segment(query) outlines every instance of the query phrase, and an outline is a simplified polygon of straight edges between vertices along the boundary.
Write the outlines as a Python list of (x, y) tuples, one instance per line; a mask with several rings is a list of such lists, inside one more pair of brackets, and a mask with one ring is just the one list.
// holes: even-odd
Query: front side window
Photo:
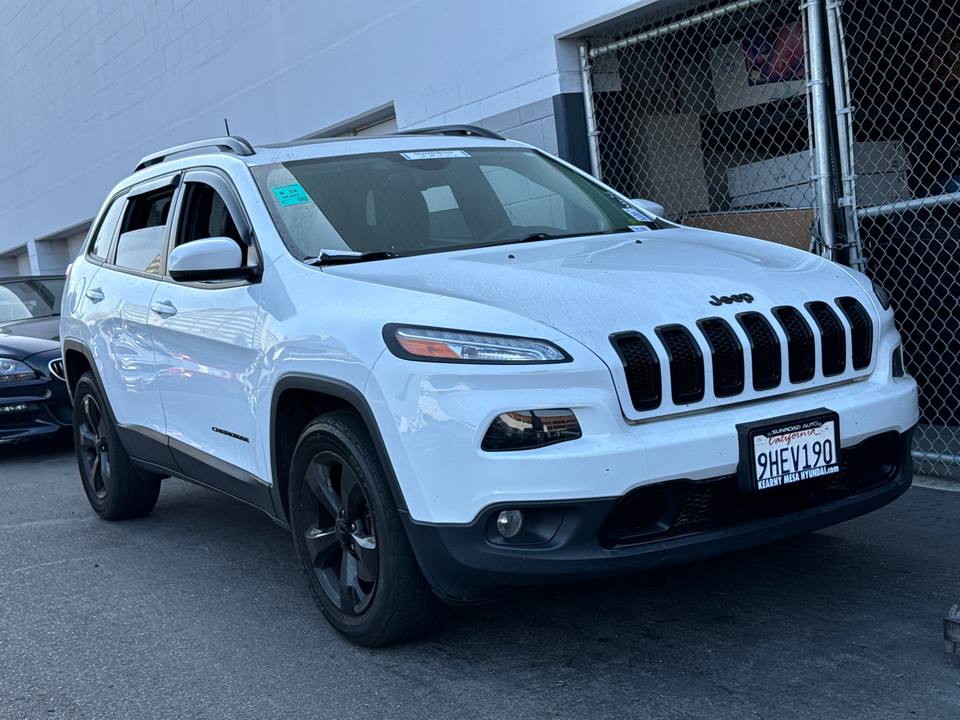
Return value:
[(164, 239), (167, 220), (174, 193), (174, 187), (168, 187), (157, 191), (135, 196), (128, 201), (122, 224), (114, 262), (118, 266), (152, 274), (159, 274)]
[(621, 197), (542, 154), (521, 148), (470, 148), (454, 150), (375, 153), (272, 164), (253, 168), (254, 176), (280, 233), (291, 252), (302, 260), (318, 257), (322, 251), (385, 252), (404, 255), (500, 244), (528, 240), (651, 229), (657, 225)]
[(237, 243), (242, 252), (243, 264), (248, 264), (249, 247), (244, 240), (236, 222), (221, 194), (210, 185), (202, 182), (187, 182), (184, 187), (183, 201), (180, 224), (176, 239), (175, 246), (194, 241), (214, 237), (228, 237)]

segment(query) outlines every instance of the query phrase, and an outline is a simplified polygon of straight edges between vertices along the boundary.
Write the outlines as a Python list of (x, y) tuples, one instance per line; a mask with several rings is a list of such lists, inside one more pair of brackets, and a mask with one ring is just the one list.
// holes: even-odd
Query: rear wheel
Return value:
[(121, 442), (107, 410), (103, 396), (92, 374), (87, 372), (80, 379), (74, 392), (73, 425), (74, 444), (84, 490), (93, 509), (102, 518), (112, 520), (138, 517), (149, 513), (156, 504), (160, 489), (160, 479), (140, 474), (130, 460)]
[(297, 552), (321, 611), (336, 630), (354, 643), (369, 647), (380, 647), (412, 639), (428, 631), (435, 624), (443, 607), (421, 574), (403, 528), (379, 458), (363, 422), (353, 412), (341, 410), (321, 416), (303, 431), (294, 452), (289, 487), (290, 516)]

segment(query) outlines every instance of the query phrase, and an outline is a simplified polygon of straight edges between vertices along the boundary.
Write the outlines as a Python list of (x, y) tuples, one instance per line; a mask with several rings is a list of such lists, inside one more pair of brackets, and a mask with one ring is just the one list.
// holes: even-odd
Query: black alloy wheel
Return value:
[(301, 511), (305, 518), (315, 518), (304, 530), (304, 538), (308, 559), (328, 600), (346, 615), (359, 616), (370, 604), (376, 591), (379, 574), (379, 554), (374, 525), (369, 503), (354, 471), (343, 457), (331, 450), (316, 454), (310, 461), (304, 473), (304, 492), (301, 497)]
[(94, 511), (103, 519), (114, 520), (137, 517), (147, 514), (153, 509), (158, 499), (161, 482), (160, 476), (138, 471), (130, 459), (118, 435), (103, 395), (92, 373), (86, 373), (80, 378), (74, 391), (73, 428), (75, 450), (84, 491)]
[(84, 479), (97, 499), (102, 500), (106, 498), (107, 492), (106, 482), (110, 475), (110, 451), (105, 422), (102, 411), (92, 394), (86, 394), (80, 404), (82, 422), (76, 425), (80, 439), (77, 448), (78, 457)]
[(348, 640), (365, 647), (381, 647), (412, 639), (429, 631), (440, 617), (443, 606), (422, 575), (407, 538), (377, 452), (362, 420), (353, 411), (339, 410), (320, 416), (302, 432), (292, 458), (288, 495), (291, 526), (298, 555), (316, 601), (330, 624)]

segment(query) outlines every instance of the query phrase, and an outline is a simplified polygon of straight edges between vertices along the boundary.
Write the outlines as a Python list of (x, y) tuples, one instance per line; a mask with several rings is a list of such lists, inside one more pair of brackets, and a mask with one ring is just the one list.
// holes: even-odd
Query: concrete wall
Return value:
[(44, 3), (11, 2), (0, 27), (0, 193), (0, 255), (27, 242), (30, 267), (35, 272), (70, 255), (68, 250), (36, 247), (34, 241), (94, 216), (109, 189), (147, 153), (190, 140), (223, 134), (225, 116), (232, 131), (256, 143), (283, 141), (313, 133), (392, 102), (400, 128), (449, 123), (478, 123), (557, 152), (553, 97), (581, 91), (575, 40), (558, 40), (570, 31), (649, 4), (651, 0), (629, 3), (622, 0), (489, 0), (485, 3), (443, 0), (367, 0), (363, 3), (322, 0), (54, 0)]

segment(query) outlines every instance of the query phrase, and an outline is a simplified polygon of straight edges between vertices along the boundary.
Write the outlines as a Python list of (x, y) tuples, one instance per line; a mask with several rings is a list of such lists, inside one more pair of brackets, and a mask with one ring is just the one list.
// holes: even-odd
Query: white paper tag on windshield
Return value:
[(435, 159), (456, 158), (467, 158), (471, 156), (463, 150), (446, 150), (444, 151), (425, 151), (401, 153), (401, 156), (409, 160)]
[(636, 232), (642, 232), (649, 231), (652, 229), (646, 225), (637, 225), (635, 226), (629, 226), (629, 230)]
[(623, 211), (632, 217), (638, 220), (645, 222), (650, 222), (650, 218), (634, 208), (630, 208), (624, 207)]

